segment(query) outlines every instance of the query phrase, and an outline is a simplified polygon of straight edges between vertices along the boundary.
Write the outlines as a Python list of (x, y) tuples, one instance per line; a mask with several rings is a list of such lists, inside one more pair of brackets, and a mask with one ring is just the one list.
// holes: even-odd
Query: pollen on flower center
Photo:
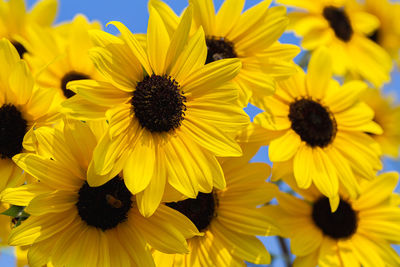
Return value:
[(21, 59), (22, 59), (24, 54), (28, 52), (26, 48), (20, 43), (16, 41), (13, 41), (11, 42), (12, 44), (16, 49)]
[(0, 109), (0, 152), (1, 158), (11, 158), (22, 151), (22, 144), (24, 136), (27, 130), (27, 121), (23, 118), (21, 113), (14, 105), (10, 104), (3, 104)]
[(334, 239), (338, 239), (347, 238), (351, 237), (356, 231), (358, 222), (357, 214), (349, 203), (342, 199), (341, 199), (337, 210), (332, 214), (330, 204), (328, 198), (322, 197), (314, 203), (312, 211), (312, 218), (317, 227), (321, 229), (324, 234)]
[(76, 206), (78, 210), (78, 213), (82, 220), (89, 225), (100, 229), (104, 231), (116, 227), (119, 223), (123, 222), (127, 219), (127, 215), (132, 206), (132, 201), (131, 199), (132, 195), (125, 185), (123, 180), (118, 175), (106, 183), (98, 187), (90, 187), (86, 181), (79, 190), (79, 197)]
[(199, 231), (203, 231), (208, 227), (212, 220), (216, 215), (215, 209), (218, 204), (218, 201), (214, 193), (202, 193), (200, 192), (196, 199), (187, 199), (182, 201), (166, 203), (166, 205), (178, 211), (188, 217), (197, 228)]
[(301, 137), (302, 141), (305, 141), (309, 146), (314, 147), (318, 146), (322, 148), (330, 144), (336, 135), (337, 129), (336, 121), (331, 113), (319, 103), (310, 99), (304, 98), (297, 100), (290, 104), (289, 117), (291, 124), (291, 128)]
[(330, 26), (334, 31), (337, 38), (341, 39), (342, 41), (346, 42), (350, 41), (353, 34), (353, 29), (350, 20), (348, 16), (345, 12), (343, 8), (340, 8), (332, 6), (328, 6), (324, 8), (323, 13), (324, 18), (329, 22)]
[(172, 78), (165, 75), (161, 76), (153, 74), (144, 78), (143, 81), (137, 83), (136, 89), (133, 93), (133, 96), (131, 102), (135, 116), (138, 120), (141, 126), (152, 132), (158, 132), (158, 133), (171, 131), (179, 127), (185, 115), (186, 106), (185, 105), (186, 99), (182, 90), (179, 90), (179, 84)]
[(222, 37), (217, 37), (211, 36), (213, 37), (207, 37), (206, 40), (207, 49), (208, 49), (207, 55), (206, 64), (222, 59), (229, 58), (233, 58), (237, 57), (237, 56), (234, 50), (234, 44), (228, 40)]
[(64, 75), (64, 76), (61, 80), (61, 88), (65, 97), (68, 98), (69, 98), (75, 95), (75, 93), (67, 88), (67, 86), (68, 82), (77, 80), (90, 79), (90, 78), (88, 75), (81, 73), (73, 71), (71, 71)]

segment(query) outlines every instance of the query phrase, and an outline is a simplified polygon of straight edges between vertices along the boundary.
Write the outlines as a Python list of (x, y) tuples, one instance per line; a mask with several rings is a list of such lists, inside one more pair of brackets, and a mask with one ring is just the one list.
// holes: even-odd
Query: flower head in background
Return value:
[(290, 13), (291, 24), (289, 28), (294, 30), (297, 34), (303, 37), (301, 45), (306, 49), (313, 51), (322, 46), (327, 46), (333, 60), (333, 70), (336, 75), (348, 75), (355, 78), (362, 78), (370, 82), (377, 87), (390, 80), (389, 74), (392, 67), (392, 61), (388, 53), (381, 47), (367, 37), (375, 31), (379, 26), (379, 20), (371, 14), (361, 11), (356, 7), (355, 0), (278, 0), (279, 3), (294, 7), (303, 10)]
[(392, 58), (398, 61), (400, 55), (399, 51), (400, 47), (400, 24), (398, 23), (398, 19), (400, 15), (400, 3), (393, 2), (388, 0), (382, 0), (378, 1), (374, 0), (364, 0), (364, 3), (360, 4), (359, 9), (370, 14), (374, 15), (379, 21), (379, 27), (372, 32), (367, 35), (367, 37), (382, 47), (390, 54)]
[(293, 171), (299, 188), (308, 188), (313, 183), (325, 196), (329, 197), (333, 212), (339, 204), (339, 180), (351, 193), (352, 197), (356, 197), (359, 191), (357, 180), (353, 173), (359, 174), (363, 178), (370, 179), (381, 167), (379, 145), (366, 132), (377, 134), (382, 134), (382, 129), (373, 120), (374, 114), (373, 110), (360, 100), (361, 93), (367, 89), (367, 84), (360, 81), (350, 81), (341, 86), (337, 81), (332, 79), (330, 54), (324, 49), (320, 49), (311, 56), (307, 75), (301, 70), (295, 75), (287, 80), (279, 82), (275, 95), (266, 98), (262, 108), (267, 111), (256, 116), (254, 121), (273, 133), (274, 138), (269, 145), (269, 159), (274, 163), (273, 172), (273, 178), (280, 178)]
[(1, 200), (12, 204), (27, 206), (25, 210), (31, 216), (12, 230), (9, 240), (10, 245), (19, 246), (29, 246), (28, 261), (31, 266), (42, 266), (50, 262), (57, 266), (154, 266), (149, 246), (167, 253), (184, 253), (189, 251), (185, 240), (199, 233), (194, 225), (181, 214), (164, 205), (160, 205), (151, 218), (145, 218), (140, 214), (133, 196), (126, 187), (122, 177), (118, 175), (99, 187), (91, 187), (87, 182), (87, 170), (96, 142), (101, 137), (95, 135), (88, 124), (78, 121), (67, 121), (62, 129), (43, 127), (34, 131), (41, 149), (38, 154), (26, 153), (19, 154), (14, 157), (15, 162), (27, 172), (35, 177), (38, 181), (16, 188), (10, 188), (3, 192)]
[(379, 266), (400, 266), (400, 257), (390, 245), (400, 243), (400, 208), (391, 201), (394, 195), (393, 191), (398, 181), (398, 173), (383, 173), (371, 181), (362, 180), (360, 197), (356, 200), (344, 192), (340, 193), (340, 203), (337, 210), (332, 214), (330, 207), (329, 200), (314, 187), (304, 190), (297, 187), (293, 181), (287, 180), (294, 190), (304, 198), (303, 199), (281, 192), (277, 196), (279, 206), (268, 206), (268, 216), (275, 219), (281, 230), (281, 235), (291, 239), (291, 252), (298, 257), (294, 261), (294, 267), (303, 266), (364, 266), (368, 267)]
[(70, 82), (69, 88), (92, 104), (82, 104), (68, 100), (63, 103), (64, 109), (69, 109), (74, 113), (87, 114), (87, 119), (96, 119), (93, 115), (99, 105), (107, 108), (106, 117), (109, 123), (109, 130), (103, 137), (94, 151), (93, 161), (89, 169), (88, 183), (92, 186), (100, 186), (122, 171), (127, 188), (136, 196), (139, 209), (145, 216), (150, 216), (160, 203), (167, 182), (184, 195), (195, 199), (198, 192), (210, 193), (214, 186), (220, 189), (225, 187), (224, 175), (215, 156), (241, 156), (241, 148), (234, 139), (234, 134), (248, 124), (249, 118), (237, 103), (237, 87), (230, 81), (239, 73), (241, 65), (239, 59), (226, 59), (204, 65), (207, 53), (203, 30), (199, 28), (193, 36), (189, 38), (189, 32), (192, 19), (192, 7), (189, 5), (174, 35), (170, 37), (165, 25), (156, 9), (151, 8), (147, 36), (147, 47), (143, 48), (132, 33), (121, 22), (112, 22), (121, 32), (120, 38), (104, 32), (92, 30), (91, 34), (98, 47), (91, 49), (90, 53), (95, 65), (106, 81), (84, 80)]
[[(279, 43), (278, 40), (286, 28), (288, 21), (285, 7), (269, 7), (271, 1), (263, 1), (242, 13), (245, 4), (245, 0), (226, 0), (216, 14), (212, 0), (194, 0), (189, 2), (193, 5), (194, 21), (192, 32), (200, 26), (204, 29), (207, 47), (207, 55), (206, 64), (225, 58), (239, 58), (242, 64), (240, 72), (233, 80), (239, 87), (239, 101), (242, 106), (246, 106), (251, 98), (251, 102), (256, 104), (260, 98), (274, 93), (276, 79), (286, 78), (296, 72), (292, 60), (299, 52), (299, 47), (292, 45)], [(168, 32), (172, 35), (179, 22), (179, 17), (165, 4), (158, 0), (150, 0), (149, 5), (157, 9), (166, 24)]]
[(383, 156), (389, 156), (395, 158), (399, 157), (400, 137), (400, 129), (399, 125), (400, 117), (400, 106), (395, 104), (393, 97), (389, 96), (384, 96), (382, 91), (375, 89), (368, 89), (362, 94), (361, 99), (373, 109), (375, 114), (373, 120), (383, 129), (383, 133), (378, 135), (371, 133), (371, 136), (381, 145)]
[(0, 38), (6, 38), (11, 41), (11, 42), (17, 50), (21, 58), (22, 58), (25, 53), (30, 52), (26, 46), (29, 45), (29, 39), (27, 35), (27, 31), (31, 25), (36, 25), (43, 27), (49, 27), (54, 22), (56, 15), (58, 5), (57, 0), (44, 0), (38, 1), (32, 9), (28, 13), (26, 9), (26, 5), (24, 0), (10, 0), (8, 1), (0, 0)]

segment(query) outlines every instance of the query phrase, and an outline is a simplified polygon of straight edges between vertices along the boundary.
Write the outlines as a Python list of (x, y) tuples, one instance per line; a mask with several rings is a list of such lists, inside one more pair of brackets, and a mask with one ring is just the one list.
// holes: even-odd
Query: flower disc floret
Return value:
[(3, 104), (0, 110), (0, 150), (1, 158), (11, 158), (22, 151), (22, 142), (27, 129), (27, 121), (23, 118), (21, 113), (14, 105), (10, 104)]
[(349, 18), (345, 12), (344, 9), (335, 7), (333, 6), (326, 6), (323, 11), (323, 15), (328, 21), (331, 27), (334, 31), (336, 36), (337, 37), (342, 40), (342, 41), (347, 42), (351, 40), (353, 34), (353, 30)]
[(180, 212), (190, 219), (195, 225), (199, 231), (204, 231), (210, 224), (212, 220), (216, 215), (215, 212), (217, 204), (216, 194), (212, 193), (201, 193), (201, 191), (195, 199), (187, 199), (182, 201), (167, 203), (167, 207), (168, 206)]
[(79, 216), (89, 225), (100, 229), (104, 231), (114, 228), (120, 223), (125, 221), (127, 219), (127, 215), (132, 206), (131, 193), (126, 187), (123, 180), (118, 175), (103, 185), (98, 187), (90, 187), (86, 181), (79, 190), (79, 196), (78, 201), (76, 204)]
[(334, 239), (350, 238), (357, 230), (357, 221), (358, 223), (357, 213), (353, 209), (349, 203), (342, 199), (340, 201), (338, 208), (335, 212), (332, 212), (328, 198), (322, 197), (315, 202), (313, 206), (312, 213), (312, 218), (314, 222), (322, 231), (326, 235)]
[(131, 101), (135, 115), (141, 126), (152, 132), (166, 132), (178, 128), (184, 118), (186, 107), (185, 105), (186, 99), (183, 91), (179, 90), (179, 83), (174, 79), (165, 75), (161, 76), (152, 74), (154, 75), (147, 76), (140, 82), (138, 82)]
[(206, 64), (222, 59), (227, 58), (236, 58), (237, 56), (234, 49), (234, 43), (230, 41), (223, 37), (212, 37), (214, 36), (206, 38), (207, 51), (207, 55)]

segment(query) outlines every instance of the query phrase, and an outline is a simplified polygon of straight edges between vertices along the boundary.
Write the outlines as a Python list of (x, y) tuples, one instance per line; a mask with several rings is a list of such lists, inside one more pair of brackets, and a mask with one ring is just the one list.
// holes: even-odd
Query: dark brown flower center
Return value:
[(180, 212), (190, 219), (195, 225), (199, 231), (205, 230), (210, 224), (213, 218), (216, 217), (216, 210), (218, 203), (216, 194), (212, 193), (202, 193), (200, 192), (196, 199), (187, 199), (182, 201), (166, 203), (166, 205)]
[(207, 54), (206, 64), (222, 59), (229, 58), (233, 58), (237, 57), (237, 56), (234, 49), (234, 43), (233, 43), (226, 39), (222, 37), (216, 37), (212, 36), (206, 38), (206, 43), (208, 51)]
[(381, 32), (379, 28), (378, 28), (369, 35), (368, 36), (369, 39), (378, 44), (380, 44)]
[(0, 109), (0, 152), (1, 158), (11, 158), (15, 155), (21, 152), (23, 148), (22, 145), (24, 136), (27, 130), (27, 121), (23, 118), (21, 113), (14, 105), (10, 104), (3, 104)]
[(350, 41), (353, 34), (353, 29), (349, 18), (344, 9), (332, 6), (328, 6), (324, 8), (323, 13), (324, 18), (329, 22), (331, 28), (334, 30), (336, 37), (345, 42), (346, 42)]
[(71, 71), (64, 75), (64, 76), (61, 80), (61, 88), (65, 97), (68, 98), (69, 98), (75, 95), (75, 93), (67, 88), (67, 86), (68, 82), (77, 80), (90, 79), (90, 76), (89, 76), (85, 74), (73, 71)]
[(138, 120), (141, 126), (152, 132), (167, 132), (175, 129), (179, 127), (184, 118), (186, 108), (185, 104), (186, 100), (183, 90), (179, 90), (179, 83), (172, 78), (165, 75), (161, 76), (152, 74), (154, 75), (145, 77), (143, 81), (137, 83), (136, 89), (133, 93), (133, 96), (131, 102), (135, 116)]
[(355, 233), (357, 229), (358, 221), (358, 217), (356, 212), (349, 203), (342, 199), (341, 199), (337, 210), (332, 214), (330, 204), (328, 198), (322, 197), (314, 203), (312, 211), (312, 218), (317, 227), (321, 229), (324, 234), (334, 239), (343, 239), (351, 237)]
[(310, 99), (302, 98), (290, 104), (289, 117), (291, 124), (291, 128), (301, 137), (302, 141), (305, 141), (309, 146), (314, 147), (318, 146), (320, 147), (324, 147), (331, 143), (336, 135), (337, 129), (336, 122), (333, 116), (328, 109), (323, 106), (319, 103)]
[(20, 43), (16, 41), (13, 41), (11, 42), (12, 44), (16, 49), (21, 59), (22, 59), (24, 54), (28, 52), (26, 48)]
[(89, 225), (100, 229), (104, 231), (116, 227), (119, 223), (123, 222), (127, 219), (128, 213), (132, 206), (132, 201), (131, 199), (132, 195), (125, 185), (123, 180), (118, 175), (106, 183), (98, 187), (90, 187), (86, 181), (79, 190), (79, 196), (78, 201), (76, 204), (80, 218)]

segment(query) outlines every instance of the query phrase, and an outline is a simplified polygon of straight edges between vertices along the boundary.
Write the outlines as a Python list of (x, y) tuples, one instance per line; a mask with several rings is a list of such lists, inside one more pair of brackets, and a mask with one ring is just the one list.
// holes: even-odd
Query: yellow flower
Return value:
[(101, 25), (97, 22), (89, 23), (84, 15), (77, 15), (71, 22), (60, 25), (53, 29), (44, 29), (39, 27), (35, 27), (28, 31), (30, 40), (30, 47), (35, 53), (31, 55), (27, 54), (25, 58), (36, 77), (39, 86), (58, 89), (61, 99), (67, 99), (75, 94), (66, 88), (69, 81), (76, 80), (94, 78), (100, 78), (89, 56), (88, 50), (93, 46), (88, 33), (89, 29), (101, 29)]
[(361, 192), (358, 199), (352, 198), (343, 191), (340, 195), (340, 203), (336, 212), (331, 213), (328, 199), (320, 194), (315, 187), (305, 190), (301, 190), (288, 180), (294, 190), (304, 198), (304, 200), (282, 192), (277, 197), (279, 205), (275, 207), (269, 206), (267, 213), (269, 217), (275, 219), (281, 230), (281, 235), (291, 239), (291, 252), (298, 257), (294, 260), (294, 267), (307, 266), (333, 267), (340, 266), (363, 266), (367, 267), (386, 266), (400, 266), (400, 258), (390, 244), (398, 244), (400, 240), (400, 209), (398, 205), (393, 205), (390, 200), (396, 194), (392, 193), (398, 181), (398, 173), (386, 173), (378, 176), (372, 181), (362, 181), (361, 186)]
[(241, 150), (233, 135), (248, 124), (249, 118), (237, 104), (237, 88), (229, 81), (236, 76), (240, 69), (240, 61), (236, 59), (227, 59), (204, 65), (207, 51), (203, 32), (200, 28), (192, 38), (188, 36), (192, 18), (192, 9), (190, 5), (171, 40), (159, 13), (151, 7), (147, 36), (147, 49), (143, 49), (133, 34), (121, 22), (112, 22), (121, 32), (120, 38), (104, 32), (92, 30), (91, 35), (98, 46), (90, 51), (91, 57), (105, 81), (85, 80), (70, 82), (69, 88), (93, 104), (88, 105), (67, 100), (63, 103), (65, 110), (69, 109), (74, 113), (87, 114), (87, 119), (94, 119), (93, 113), (99, 105), (107, 108), (106, 117), (109, 123), (109, 130), (103, 137), (94, 151), (93, 161), (89, 169), (88, 183), (92, 186), (99, 186), (111, 179), (122, 170), (126, 187), (135, 195), (139, 208), (143, 215), (150, 216), (160, 203), (167, 182), (186, 196), (195, 198), (198, 192), (210, 193), (214, 186), (221, 189), (225, 187), (224, 177), (216, 156), (241, 156)]
[(342, 75), (348, 74), (354, 77), (360, 77), (369, 81), (377, 87), (390, 80), (389, 74), (392, 67), (392, 61), (386, 51), (378, 45), (366, 37), (379, 27), (379, 20), (370, 14), (357, 10), (354, 0), (279, 0), (277, 2), (305, 10), (288, 14), (291, 21), (291, 28), (299, 35), (303, 37), (302, 46), (308, 50), (314, 50), (322, 46), (328, 47), (333, 60), (333, 69), (335, 74)]
[(339, 202), (338, 192), (339, 188), (339, 181), (349, 190), (354, 197), (358, 194), (359, 188), (353, 173), (359, 174), (361, 177), (369, 179), (381, 168), (379, 145), (366, 132), (377, 134), (382, 134), (382, 129), (372, 120), (374, 116), (373, 110), (364, 103), (359, 101), (360, 95), (368, 86), (362, 81), (349, 81), (342, 86), (332, 78), (330, 54), (323, 48), (311, 56), (307, 75), (301, 70), (295, 75), (287, 80), (278, 83), (276, 94), (266, 99), (262, 108), (267, 111), (256, 116), (255, 121), (275, 135), (269, 146), (269, 158), (274, 163), (273, 178), (281, 178), (292, 171), (300, 188), (307, 188), (313, 183), (331, 202), (332, 210), (336, 209)]
[(381, 91), (373, 89), (369, 89), (362, 95), (362, 99), (374, 110), (375, 115), (373, 120), (383, 129), (383, 133), (379, 135), (372, 134), (372, 136), (380, 145), (382, 149), (383, 154), (391, 157), (395, 158), (399, 157), (400, 136), (400, 129), (399, 125), (400, 117), (400, 106), (394, 104), (394, 99), (390, 97), (383, 96)]
[(78, 121), (67, 121), (62, 130), (48, 127), (42, 127), (34, 131), (41, 149), (39, 154), (26, 153), (18, 154), (13, 158), (18, 165), (39, 181), (4, 191), (1, 199), (15, 205), (27, 205), (25, 211), (30, 214), (29, 218), (13, 229), (10, 235), (9, 244), (15, 246), (29, 246), (28, 261), (31, 266), (42, 266), (50, 262), (57, 266), (154, 266), (154, 262), (148, 245), (167, 253), (188, 253), (187, 239), (198, 233), (194, 225), (184, 216), (165, 205), (161, 205), (150, 218), (143, 217), (139, 212), (133, 196), (125, 186), (121, 176), (117, 175), (111, 180), (99, 187), (88, 186), (86, 172), (97, 140), (99, 139), (86, 123)]
[(2, 39), (0, 42), (0, 60), (1, 64), (0, 85), (0, 175), (1, 179), (0, 188), (0, 192), (8, 187), (16, 186), (23, 182), (23, 175), (22, 170), (10, 159), (17, 154), (23, 152), (23, 142), (29, 140), (29, 135), (30, 131), (33, 126), (38, 127), (51, 124), (57, 119), (56, 110), (50, 108), (55, 95), (50, 90), (37, 87), (25, 61), (21, 60), (16, 50), (8, 40)]
[(57, 0), (42, 0), (36, 3), (30, 12), (26, 11), (25, 0), (10, 0), (8, 1), (0, 0), (0, 38), (6, 38), (10, 40), (17, 50), (21, 58), (27, 52), (32, 52), (25, 47), (29, 44), (29, 39), (27, 36), (27, 29), (34, 24), (43, 27), (49, 27), (53, 22), (55, 18), (57, 10)]
[(385, 49), (391, 56), (393, 58), (399, 60), (400, 38), (400, 26), (398, 22), (398, 19), (400, 15), (400, 3), (397, 3), (386, 0), (377, 1), (373, 0), (365, 0), (360, 9), (377, 17), (380, 23), (378, 28), (367, 36), (373, 41)]
[[(276, 186), (265, 181), (271, 172), (268, 165), (264, 163), (247, 163), (257, 150), (253, 149), (254, 142), (250, 147), (246, 143), (242, 146), (244, 154), (242, 158), (220, 158), (221, 165), (225, 174), (227, 185), (223, 190), (214, 189), (212, 193), (199, 193), (195, 199), (188, 199), (176, 202), (167, 203), (167, 205), (186, 215), (204, 235), (188, 239), (190, 253), (184, 255), (180, 254), (170, 255), (156, 251), (153, 254), (157, 266), (193, 267), (212, 266), (226, 267), (231, 266), (243, 266), (245, 261), (257, 264), (270, 264), (270, 256), (256, 235), (272, 235), (278, 233), (273, 221), (266, 219), (264, 211), (266, 207), (258, 207), (270, 201), (279, 190)], [(253, 136), (249, 140), (250, 144), (255, 141)]]
[[(297, 46), (286, 44), (281, 44), (277, 41), (284, 31), (288, 23), (285, 7), (269, 7), (271, 0), (262, 1), (258, 4), (242, 13), (245, 0), (225, 0), (216, 15), (213, 0), (190, 0), (194, 11), (194, 23), (192, 31), (201, 26), (204, 30), (206, 36), (207, 52), (206, 64), (225, 58), (239, 58), (242, 64), (242, 68), (239, 74), (234, 78), (234, 82), (240, 87), (239, 100), (241, 105), (246, 106), (252, 96), (251, 102), (257, 104), (260, 98), (273, 93), (275, 89), (275, 81), (289, 76), (296, 72), (292, 60), (300, 51)], [(154, 6), (159, 12), (166, 25), (170, 36), (177, 27), (179, 19), (167, 5), (158, 0), (151, 0), (149, 6)]]

